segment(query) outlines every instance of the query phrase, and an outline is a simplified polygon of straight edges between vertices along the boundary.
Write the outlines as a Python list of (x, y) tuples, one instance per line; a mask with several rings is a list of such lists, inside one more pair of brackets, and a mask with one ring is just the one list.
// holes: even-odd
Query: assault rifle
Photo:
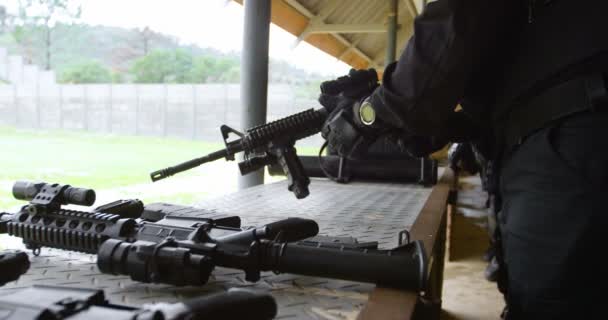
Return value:
[[(261, 271), (272, 271), (374, 283), (387, 286), (419, 291), (423, 288), (427, 263), (421, 241), (408, 242), (390, 250), (379, 250), (376, 243), (366, 244), (313, 241), (309, 238), (318, 234), (318, 226), (314, 220), (290, 218), (255, 228), (242, 228), (240, 217), (213, 214), (206, 210), (160, 203), (144, 206), (124, 204), (130, 201), (120, 201), (90, 212), (62, 209), (61, 204), (93, 204), (82, 199), (94, 199), (94, 191), (56, 184), (34, 183), (19, 181), (12, 187), (15, 198), (31, 201), (16, 213), (0, 213), (0, 231), (23, 239), (26, 246), (39, 254), (42, 246), (92, 253), (97, 253), (97, 264), (102, 273), (129, 275), (135, 281), (184, 285), (204, 285), (215, 266), (240, 269), (245, 272), (245, 279), (252, 282), (259, 280)], [(132, 218), (123, 218), (126, 208), (142, 211), (129, 213)], [(115, 214), (117, 206), (122, 214)]]
[[(275, 164), (281, 167), (288, 180), (288, 190), (293, 192), (297, 199), (305, 198), (309, 193), (308, 186), (310, 182), (298, 157), (294, 145), (296, 141), (318, 133), (321, 129), (327, 115), (325, 109), (315, 110), (311, 109), (279, 120), (248, 129), (244, 134), (226, 125), (220, 127), (224, 142), (225, 148), (202, 157), (193, 159), (186, 162), (150, 173), (153, 182), (193, 168), (209, 162), (224, 158), (228, 160), (235, 160), (234, 155), (244, 151), (244, 160), (238, 164), (241, 174), (245, 175), (262, 168), (267, 165)], [(228, 141), (230, 133), (235, 134), (241, 138), (232, 141)]]
[(270, 295), (239, 289), (232, 289), (227, 292), (192, 299), (177, 303), (161, 303), (146, 305), (140, 308), (112, 304), (106, 299), (103, 290), (39, 285), (15, 291), (9, 291), (0, 294), (0, 320), (56, 320), (60, 319), (121, 320), (153, 320), (238, 319), (246, 317), (246, 319), (263, 320), (273, 319), (276, 315), (277, 309), (276, 303)]
[(2, 286), (8, 282), (15, 281), (29, 269), (30, 264), (29, 259), (26, 253), (24, 252), (13, 250), (5, 250), (0, 252), (0, 286)]
[[(293, 192), (297, 199), (308, 197), (310, 180), (297, 154), (294, 146), (296, 141), (313, 135), (320, 132), (325, 121), (332, 110), (322, 108), (317, 110), (311, 109), (265, 124), (248, 129), (243, 133), (223, 124), (220, 129), (224, 142), (225, 148), (202, 157), (193, 159), (177, 165), (156, 171), (150, 174), (152, 181), (156, 181), (218, 159), (234, 160), (234, 154), (244, 152), (244, 160), (238, 164), (241, 174), (245, 175), (262, 168), (267, 165), (275, 165), (281, 168), (288, 181), (288, 190)], [(367, 90), (376, 86), (378, 81), (376, 70), (370, 69), (349, 77), (342, 77), (336, 80), (324, 82), (321, 86), (321, 91), (327, 94), (336, 95), (347, 90)], [(236, 134), (239, 138), (229, 142), (228, 140), (231, 133)]]

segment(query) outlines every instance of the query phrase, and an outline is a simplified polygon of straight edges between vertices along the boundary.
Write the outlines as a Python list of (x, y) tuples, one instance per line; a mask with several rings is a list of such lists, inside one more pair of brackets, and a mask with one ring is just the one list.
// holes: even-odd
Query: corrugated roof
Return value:
[[(355, 68), (363, 68), (374, 67), (382, 71), (384, 64), (387, 40), (386, 25), (389, 8), (389, 0), (272, 0), (272, 22), (298, 37), (300, 41), (305, 41)], [(398, 19), (397, 48), (399, 53), (412, 34), (412, 25), (413, 19), (421, 9), (425, 0), (398, 0)], [(234, 0), (240, 3), (242, 0)]]

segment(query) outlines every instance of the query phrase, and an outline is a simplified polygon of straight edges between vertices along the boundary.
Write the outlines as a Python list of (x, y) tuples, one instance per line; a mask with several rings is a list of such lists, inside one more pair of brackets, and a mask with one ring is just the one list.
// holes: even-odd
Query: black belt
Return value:
[(608, 93), (605, 78), (605, 74), (599, 72), (576, 77), (543, 91), (526, 102), (515, 105), (508, 115), (504, 128), (503, 134), (506, 151), (519, 144), (528, 136), (536, 131), (545, 127), (553, 122), (580, 112), (593, 111), (608, 105)]

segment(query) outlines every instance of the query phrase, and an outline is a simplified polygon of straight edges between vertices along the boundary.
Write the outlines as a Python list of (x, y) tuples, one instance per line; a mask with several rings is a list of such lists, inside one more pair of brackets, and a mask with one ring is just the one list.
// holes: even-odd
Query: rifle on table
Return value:
[(112, 304), (106, 299), (103, 290), (54, 286), (45, 286), (38, 285), (15, 291), (8, 291), (4, 294), (0, 294), (0, 320), (57, 320), (61, 319), (120, 320), (155, 320), (238, 319), (246, 317), (246, 319), (263, 320), (273, 319), (277, 312), (276, 302), (269, 294), (259, 293), (241, 289), (231, 289), (227, 292), (200, 297), (177, 303), (161, 303), (145, 305), (141, 308)]
[(29, 269), (30, 265), (29, 259), (26, 253), (21, 251), (13, 250), (5, 250), (0, 252), (0, 286), (2, 286), (8, 282), (15, 281)]
[[(81, 198), (94, 199), (94, 190), (74, 188), (66, 185), (20, 182), (14, 184), (13, 193), (16, 198), (31, 201), (16, 213), (0, 213), (0, 233), (5, 233), (22, 238), (27, 248), (39, 254), (42, 246), (92, 253), (97, 253), (97, 264), (102, 273), (129, 275), (135, 281), (184, 285), (204, 285), (215, 266), (242, 269), (246, 280), (254, 282), (260, 279), (260, 271), (272, 271), (374, 283), (386, 286), (420, 291), (425, 285), (427, 263), (421, 241), (409, 242), (389, 250), (378, 250), (377, 243), (360, 245), (318, 242), (309, 239), (318, 234), (318, 226), (314, 220), (290, 218), (255, 228), (242, 228), (239, 216), (212, 215), (206, 210), (160, 203), (143, 206), (137, 205), (125, 206), (129, 201), (116, 202), (125, 215), (125, 207), (142, 211), (127, 213), (140, 219), (124, 218), (111, 206), (102, 206), (103, 211), (87, 212), (63, 209), (60, 205), (72, 203), (82, 204)], [(205, 217), (183, 216), (184, 212)]]

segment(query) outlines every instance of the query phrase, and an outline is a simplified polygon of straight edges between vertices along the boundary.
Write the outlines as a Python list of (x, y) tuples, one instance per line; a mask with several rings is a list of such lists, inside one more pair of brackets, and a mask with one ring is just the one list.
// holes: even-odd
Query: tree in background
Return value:
[(183, 49), (177, 49), (172, 52), (173, 58), (172, 70), (172, 74), (169, 79), (171, 83), (193, 83), (198, 82), (193, 80), (193, 76), (192, 72), (193, 68), (193, 57), (191, 53)]
[(144, 56), (148, 54), (150, 52), (151, 46), (151, 41), (154, 35), (154, 33), (147, 25), (145, 28), (141, 30), (142, 31), (138, 30), (138, 35), (141, 41), (142, 47), (142, 52)]
[[(46, 46), (46, 28), (41, 22), (37, 24), (31, 19), (26, 20), (20, 19), (19, 12), (8, 10), (6, 20), (7, 29), (4, 34), (0, 33), (0, 46), (8, 49), (9, 54), (17, 54), (23, 56), (25, 62), (45, 66), (50, 61), (60, 80), (75, 83), (85, 81), (92, 81), (89, 76), (82, 78), (76, 74), (88, 74), (92, 67), (84, 63), (74, 62), (93, 61), (110, 70), (111, 83), (238, 83), (240, 78), (240, 57), (238, 52), (225, 53), (215, 49), (201, 47), (195, 44), (183, 44), (174, 36), (163, 34), (145, 27), (128, 29), (123, 28), (97, 25), (93, 26), (81, 23), (63, 23), (66, 19), (58, 19), (52, 28), (52, 46)], [(299, 98), (316, 96), (318, 89), (318, 82), (328, 77), (299, 69), (283, 61), (270, 59), (269, 82), (293, 86)], [(53, 58), (48, 58), (46, 53), (49, 49)], [(69, 0), (70, 5), (74, 6), (76, 0)], [(36, 3), (42, 0), (31, 0), (32, 6)], [(100, 77), (104, 77), (105, 72), (99, 72)], [(72, 69), (81, 69), (77, 73)], [(24, 3), (22, 7), (26, 7), (28, 3)], [(36, 10), (32, 9), (32, 16)]]
[(6, 7), (2, 5), (0, 5), (0, 33), (4, 33), (6, 30), (7, 25), (7, 21), (8, 17)]
[(175, 56), (173, 52), (166, 50), (153, 50), (149, 54), (134, 61), (131, 71), (134, 77), (134, 82), (139, 83), (165, 83), (172, 82), (171, 80), (174, 75), (174, 64)]
[(195, 58), (192, 73), (192, 80), (198, 83), (220, 82), (229, 83), (234, 83), (239, 81), (240, 77), (240, 63), (237, 57), (221, 57), (205, 55), (202, 55)]
[(60, 82), (65, 83), (83, 84), (90, 83), (109, 83), (114, 81), (114, 80), (110, 71), (98, 61), (87, 61), (85, 62), (78, 63), (64, 69), (60, 75)]
[(21, 53), (26, 63), (32, 63), (33, 57), (34, 55), (32, 34), (29, 31), (27, 27), (19, 25), (13, 26), (12, 36), (15, 41), (20, 49), (20, 53)]
[(239, 76), (239, 60), (234, 57), (222, 57), (203, 55), (194, 57), (191, 53), (183, 49), (178, 49), (174, 50), (154, 50), (147, 55), (136, 60), (131, 68), (131, 72), (134, 77), (134, 82), (139, 83), (195, 83), (218, 82), (238, 82)]
[(32, 24), (41, 26), (44, 30), (44, 35), (43, 40), (45, 52), (45, 70), (50, 70), (51, 66), (52, 29), (57, 21), (73, 21), (79, 19), (81, 12), (81, 5), (74, 5), (75, 1), (63, 0), (19, 0), (19, 15), (24, 24)]

